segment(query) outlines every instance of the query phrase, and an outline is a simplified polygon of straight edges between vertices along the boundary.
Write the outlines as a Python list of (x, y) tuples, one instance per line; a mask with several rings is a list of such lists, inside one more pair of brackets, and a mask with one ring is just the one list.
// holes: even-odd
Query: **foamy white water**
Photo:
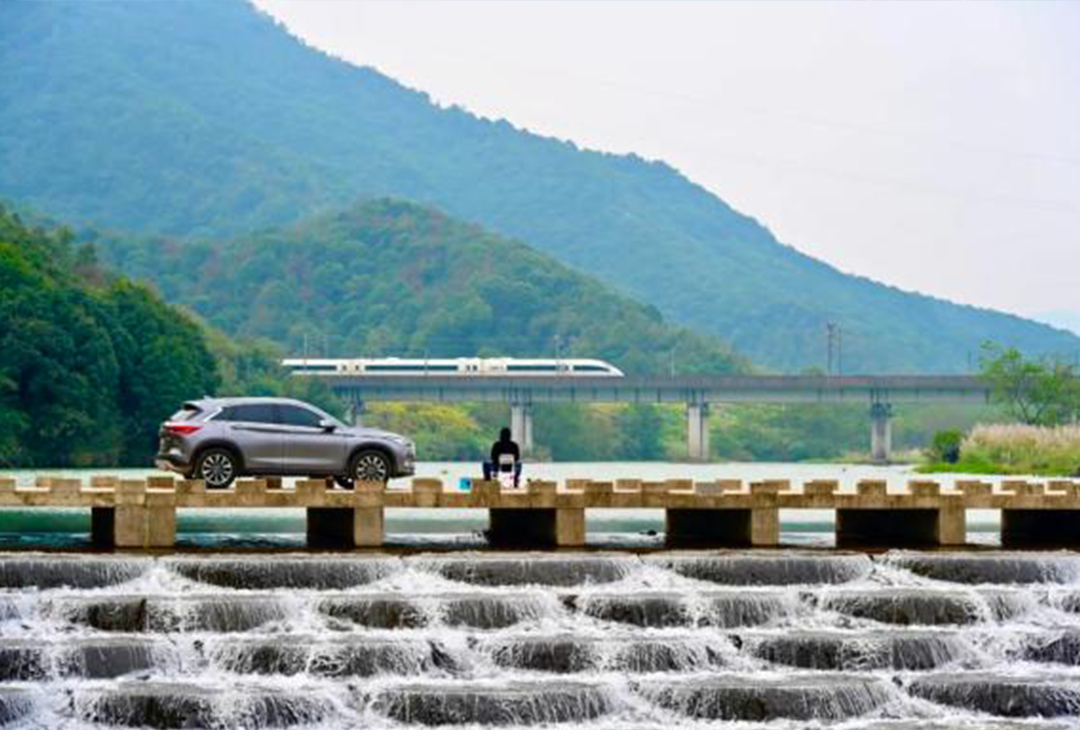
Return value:
[(0, 721), (27, 728), (176, 727), (262, 728), (269, 727), (358, 728), (558, 726), (615, 729), (676, 727), (865, 728), (1043, 728), (1080, 726), (1080, 553), (892, 552), (877, 556), (827, 551), (725, 551), (634, 554), (598, 553), (265, 554), (144, 557), (20, 553), (0, 556)]

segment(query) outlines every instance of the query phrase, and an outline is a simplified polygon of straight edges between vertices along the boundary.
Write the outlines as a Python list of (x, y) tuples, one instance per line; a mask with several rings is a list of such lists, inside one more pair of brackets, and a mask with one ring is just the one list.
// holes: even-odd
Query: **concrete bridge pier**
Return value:
[(1001, 541), (1003, 547), (1054, 548), (1074, 548), (1080, 545), (1080, 532), (1077, 528), (1077, 511), (1066, 509), (1001, 509)]
[(385, 536), (384, 511), (382, 506), (376, 507), (307, 507), (306, 512), (306, 529), (307, 543), (308, 547), (333, 548), (378, 547), (383, 544)]
[(942, 506), (935, 508), (836, 509), (836, 547), (867, 548), (904, 547), (932, 547), (966, 544), (966, 514), (963, 505), (959, 504)]
[(672, 547), (766, 547), (779, 545), (779, 509), (774, 506), (763, 506), (759, 508), (738, 509), (732, 508), (719, 509), (697, 508), (676, 509), (671, 507), (665, 511), (665, 542)]
[(533, 427), (533, 412), (531, 403), (512, 403), (510, 409), (510, 425), (512, 438), (519, 446), (523, 456), (530, 455), (534, 452)]
[(708, 462), (710, 457), (709, 431), (708, 427), (709, 403), (687, 403), (688, 456), (691, 461), (700, 462)]
[[(357, 483), (347, 501), (343, 500), (335, 506), (328, 506), (328, 490), (334, 483), (328, 479), (307, 479), (296, 482), (295, 491), (298, 503), (306, 507), (306, 537), (308, 547), (333, 548), (376, 547), (383, 545), (385, 535), (383, 485), (379, 483)], [(266, 494), (266, 483), (240, 481), (235, 485), (239, 494), (249, 488), (253, 496)], [(280, 479), (276, 488), (280, 489)]]
[(871, 420), (871, 458), (874, 463), (883, 464), (889, 463), (891, 459), (892, 443), (891, 423), (892, 409), (891, 403), (875, 402), (871, 406), (870, 412)]
[(581, 508), (519, 508), (500, 509), (494, 508), (489, 510), (490, 519), (488, 537), (490, 544), (494, 546), (527, 547), (581, 547), (585, 545), (585, 510)]
[(96, 507), (91, 509), (91, 542), (94, 547), (143, 549), (152, 548), (173, 548), (175, 541), (175, 508), (171, 506), (151, 507), (144, 505), (132, 504), (113, 507)]
[(172, 548), (175, 543), (176, 505), (175, 493), (171, 491), (150, 490), (146, 487), (155, 480), (120, 480), (105, 478), (101, 484), (115, 490), (115, 506), (91, 507), (91, 543), (96, 547), (133, 549)]
[(362, 426), (363, 415), (365, 411), (365, 403), (358, 398), (353, 397), (349, 402), (346, 413), (346, 419), (348, 423), (354, 426)]

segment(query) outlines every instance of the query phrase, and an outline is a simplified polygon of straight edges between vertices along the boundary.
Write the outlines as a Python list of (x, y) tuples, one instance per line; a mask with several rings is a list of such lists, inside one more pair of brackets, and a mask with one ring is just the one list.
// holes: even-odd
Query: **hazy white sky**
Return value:
[(661, 158), (772, 229), (782, 241), (841, 268), (907, 289), (1029, 315), (1080, 309), (1080, 2), (747, 1), (673, 2), (482, 0), (369, 1), (256, 0), (309, 43), (358, 64), (372, 66), (439, 101), (595, 149)]

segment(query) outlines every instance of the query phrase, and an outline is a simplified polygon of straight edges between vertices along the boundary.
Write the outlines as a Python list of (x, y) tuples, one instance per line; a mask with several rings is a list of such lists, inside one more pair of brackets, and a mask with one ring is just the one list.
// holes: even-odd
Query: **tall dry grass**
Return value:
[(980, 465), (1002, 473), (1068, 475), (1076, 474), (1080, 466), (1080, 425), (1045, 427), (1011, 424), (1007, 425), (977, 425), (963, 440), (961, 448), (961, 464)]

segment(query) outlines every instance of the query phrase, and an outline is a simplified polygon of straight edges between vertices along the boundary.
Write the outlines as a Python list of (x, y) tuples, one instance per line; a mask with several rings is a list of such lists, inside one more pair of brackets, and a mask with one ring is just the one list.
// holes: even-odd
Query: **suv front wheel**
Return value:
[(193, 477), (204, 481), (207, 488), (214, 489), (225, 489), (231, 484), (238, 474), (239, 466), (236, 456), (229, 450), (222, 448), (211, 448), (201, 453), (197, 461)]
[(391, 473), (391, 463), (387, 455), (380, 451), (368, 449), (360, 451), (350, 460), (348, 478), (357, 482), (379, 482), (384, 484), (389, 481)]

